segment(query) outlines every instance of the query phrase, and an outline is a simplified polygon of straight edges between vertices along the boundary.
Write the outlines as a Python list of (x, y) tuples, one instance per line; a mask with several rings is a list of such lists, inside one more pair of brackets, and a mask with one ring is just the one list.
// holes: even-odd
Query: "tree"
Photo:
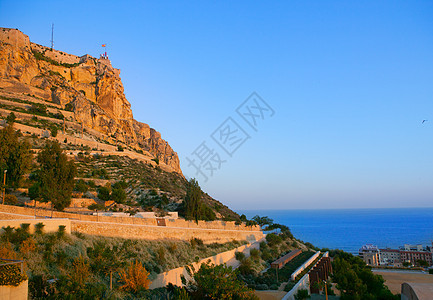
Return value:
[(422, 267), (428, 267), (429, 265), (429, 263), (425, 260), (419, 259), (418, 261), (417, 259), (417, 264)]
[(90, 210), (93, 210), (98, 211), (105, 210), (105, 205), (101, 204), (94, 203), (88, 206), (89, 211)]
[(252, 220), (256, 221), (258, 225), (260, 225), (262, 227), (265, 225), (272, 225), (274, 220), (268, 217), (267, 216), (261, 217), (258, 215), (257, 215), (253, 217)]
[(117, 203), (124, 203), (126, 199), (126, 193), (124, 189), (120, 188), (114, 188), (112, 191), (111, 195), (111, 199)]
[(13, 125), (16, 119), (16, 117), (14, 113), (12, 111), (6, 118), (6, 120), (9, 125)]
[(135, 262), (131, 263), (127, 270), (123, 270), (120, 275), (121, 279), (124, 283), (124, 284), (121, 288), (128, 291), (132, 291), (136, 293), (144, 289), (148, 289), (150, 282), (148, 278), (149, 274), (150, 274), (140, 262), (136, 260)]
[(56, 137), (58, 132), (58, 130), (56, 126), (55, 125), (51, 125), (53, 126), (50, 126), (50, 130), (51, 134), (52, 137)]
[(215, 266), (214, 264), (202, 264), (199, 270), (193, 275), (194, 282), (188, 282), (188, 288), (194, 296), (194, 299), (258, 299), (254, 294), (254, 292), (247, 287), (243, 282), (238, 279), (239, 270), (233, 270), (231, 266), (229, 267), (224, 264)]
[(332, 264), (333, 266), (333, 281), (337, 283), (336, 287), (341, 291), (341, 299), (391, 299), (399, 299), (399, 297), (392, 294), (384, 284), (384, 280), (381, 276), (373, 274), (370, 268), (361, 259), (343, 251), (337, 251)]
[(19, 186), (23, 175), (29, 170), (31, 163), (32, 155), (30, 152), (30, 144), (26, 141), (19, 141), (17, 132), (13, 128), (11, 124), (0, 130), (0, 165), (1, 185), (3, 188), (3, 178), (4, 170), (7, 170), (6, 185), (15, 188)]
[(124, 251), (116, 246), (110, 247), (103, 242), (98, 241), (91, 247), (87, 247), (87, 254), (91, 261), (91, 266), (93, 270), (99, 273), (103, 273), (109, 275), (110, 279), (110, 291), (112, 288), (113, 276), (113, 272), (116, 272), (126, 264), (125, 259), (125, 255)]
[(47, 141), (45, 145), (38, 155), (37, 160), (40, 166), (39, 170), (37, 172), (38, 194), (43, 202), (51, 202), (53, 208), (60, 211), (69, 206), (71, 202), (71, 197), (74, 186), (74, 180), (77, 170), (73, 161), (67, 158), (57, 141)]
[(185, 216), (187, 220), (195, 220), (198, 224), (198, 220), (201, 219), (202, 211), (201, 213), (202, 207), (202, 191), (196, 179), (192, 178), (189, 182), (188, 184), (188, 188), (186, 196), (184, 201), (185, 203)]
[(106, 201), (110, 200), (110, 189), (107, 187), (103, 186), (98, 188), (98, 198), (101, 200)]

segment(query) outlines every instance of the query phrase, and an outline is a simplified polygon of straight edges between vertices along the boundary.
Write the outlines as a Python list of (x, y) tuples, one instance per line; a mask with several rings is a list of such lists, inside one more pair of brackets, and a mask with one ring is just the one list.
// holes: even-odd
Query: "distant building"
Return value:
[(366, 244), (359, 249), (359, 256), (367, 265), (374, 266), (380, 265), (380, 251), (377, 246), (370, 244)]
[(399, 266), (403, 263), (410, 263), (414, 265), (419, 265), (418, 261), (422, 260), (427, 262), (429, 266), (433, 266), (433, 247), (428, 246), (424, 247), (421, 244), (415, 245), (406, 244), (398, 249), (380, 249), (376, 246), (371, 244), (366, 244), (359, 249), (359, 257), (367, 264), (373, 266), (382, 265), (386, 265)]
[(409, 262), (415, 265), (419, 260), (423, 260), (427, 262), (431, 267), (432, 263), (432, 253), (427, 251), (400, 251), (401, 258), (402, 262)]
[(400, 250), (395, 249), (391, 249), (387, 248), (389, 249), (380, 249), (380, 265), (392, 265), (399, 264), (401, 263), (401, 259)]
[(425, 250), (421, 244), (414, 245), (408, 244), (404, 244), (404, 246), (399, 248), (401, 249), (399, 250), (410, 251), (423, 251)]

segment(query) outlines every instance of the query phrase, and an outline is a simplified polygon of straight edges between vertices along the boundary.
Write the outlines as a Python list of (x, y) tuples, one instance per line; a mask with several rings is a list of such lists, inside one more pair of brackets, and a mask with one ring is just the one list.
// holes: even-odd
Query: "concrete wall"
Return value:
[(18, 287), (12, 286), (1, 286), (0, 284), (0, 299), (5, 300), (23, 300), (28, 299), (28, 280), (24, 280)]
[(401, 286), (401, 299), (404, 300), (431, 300), (433, 297), (433, 285), (429, 283), (404, 282)]
[(318, 251), (303, 264), (294, 272), (291, 275), (291, 280), (294, 281), (297, 275), (301, 273), (304, 270), (319, 256), (321, 252), (319, 251)]
[[(25, 223), (30, 224), (30, 233), (34, 233), (35, 229), (35, 224), (40, 223), (44, 223), (43, 231), (47, 233), (48, 232), (57, 232), (61, 225), (65, 226), (66, 233), (71, 234), (71, 221), (68, 219), (38, 219), (32, 218), (34, 219), (28, 219), (0, 220), (0, 227), (0, 232), (3, 231), (1, 228), (4, 227), (10, 226), (15, 228), (19, 228), (21, 224)], [(0, 213), (0, 218), (5, 214)]]
[[(283, 300), (295, 300), (294, 295), (301, 289), (307, 289), (309, 294), (310, 294), (309, 283), (310, 285), (309, 279), (309, 275), (307, 272), (298, 282), (282, 299)], [(321, 252), (319, 251), (318, 251), (299, 268), (292, 274), (291, 279), (292, 280), (300, 273), (306, 268), (319, 256)], [(325, 252), (322, 257), (327, 257), (329, 256), (329, 252)], [(302, 269), (299, 273), (298, 270), (302, 268)], [(294, 277), (292, 275), (296, 273), (297, 273)], [(316, 261), (316, 263), (313, 267), (318, 263)]]
[[(238, 267), (240, 263), (236, 260), (235, 255), (236, 252), (243, 252), (247, 258), (249, 257), (251, 249), (260, 249), (260, 243), (259, 241), (249, 245), (244, 245), (234, 249), (201, 260), (197, 263), (193, 263), (192, 265), (195, 271), (198, 271), (202, 263), (206, 263), (209, 261), (214, 264), (218, 265), (226, 263), (226, 265), (231, 266), (234, 268)], [(168, 284), (171, 283), (175, 285), (182, 286), (181, 275), (182, 275), (188, 280), (192, 279), (191, 278), (186, 269), (186, 267), (180, 267), (163, 273), (159, 274), (155, 280), (153, 280), (149, 288), (154, 289), (160, 287), (164, 287)]]
[(295, 297), (294, 297), (296, 294), (300, 289), (304, 289), (308, 290), (308, 293), (310, 293), (309, 288), (309, 275), (307, 274), (305, 274), (293, 288), (281, 299), (284, 300), (295, 300)]

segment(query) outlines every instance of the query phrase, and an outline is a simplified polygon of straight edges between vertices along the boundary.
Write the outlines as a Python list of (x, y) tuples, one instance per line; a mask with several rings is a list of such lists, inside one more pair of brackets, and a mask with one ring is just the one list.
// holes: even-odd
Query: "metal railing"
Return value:
[[(24, 272), (24, 261), (22, 260), (16, 260), (0, 258), (0, 266), (9, 265), (20, 264), (21, 273), (23, 274)], [(3, 262), (6, 261), (5, 263)]]

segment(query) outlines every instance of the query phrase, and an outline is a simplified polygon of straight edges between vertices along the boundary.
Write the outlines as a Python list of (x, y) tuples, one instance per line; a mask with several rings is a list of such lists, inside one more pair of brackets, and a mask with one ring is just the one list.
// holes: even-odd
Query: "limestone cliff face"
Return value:
[(74, 112), (75, 121), (81, 123), (85, 127), (91, 128), (105, 135), (109, 138), (118, 140), (133, 148), (147, 151), (176, 172), (181, 173), (178, 156), (166, 141), (162, 139), (160, 133), (145, 124), (134, 120), (130, 104), (124, 94), (124, 89), (120, 77), (120, 70), (113, 68), (108, 59), (97, 59), (87, 55), (80, 57), (58, 51), (39, 45), (31, 43), (28, 37), (18, 30), (14, 29), (0, 28), (0, 80), (7, 82), (9, 86), (18, 85), (39, 88), (38, 96), (57, 104)]

